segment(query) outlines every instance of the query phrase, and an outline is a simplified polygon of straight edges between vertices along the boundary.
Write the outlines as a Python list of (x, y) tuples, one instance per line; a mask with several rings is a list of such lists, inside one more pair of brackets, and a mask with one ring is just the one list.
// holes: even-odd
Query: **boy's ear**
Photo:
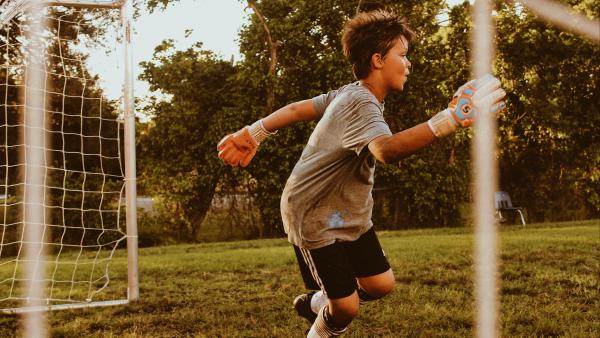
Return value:
[(374, 70), (375, 69), (381, 69), (383, 66), (383, 58), (381, 54), (379, 53), (374, 53), (371, 57), (371, 64)]

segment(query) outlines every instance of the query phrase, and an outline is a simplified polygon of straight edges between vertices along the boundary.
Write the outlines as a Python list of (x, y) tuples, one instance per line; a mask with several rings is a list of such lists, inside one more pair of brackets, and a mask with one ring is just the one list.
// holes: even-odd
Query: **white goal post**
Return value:
[[(57, 309), (124, 304), (139, 299), (137, 243), (135, 127), (131, 46), (131, 24), (132, 4), (130, 0), (34, 1), (0, 0), (0, 203), (0, 311), (7, 313), (34, 313)], [(121, 71), (121, 93), (119, 98), (108, 98), (101, 87), (104, 74), (94, 74), (88, 69), (89, 51), (94, 48), (104, 51), (109, 59), (118, 60), (110, 72)], [(120, 270), (109, 276), (109, 266), (116, 260), (123, 261)], [(126, 242), (127, 256), (119, 250)], [(111, 289), (113, 284), (122, 289)]]
[[(500, 336), (501, 329), (498, 321), (499, 305), (498, 251), (497, 226), (494, 215), (494, 193), (497, 189), (498, 181), (498, 164), (495, 156), (497, 128), (495, 117), (490, 114), (483, 114), (475, 126), (475, 136), (472, 143), (473, 173), (473, 182), (475, 202), (475, 273), (474, 277), (476, 305), (475, 336), (483, 338), (494, 338)], [(575, 33), (596, 43), (600, 43), (600, 22), (596, 19), (592, 20), (581, 14), (575, 12), (569, 7), (554, 0), (509, 0), (509, 2), (518, 3), (542, 19), (563, 29)], [(493, 0), (475, 0), (472, 14), (474, 26), (471, 33), (472, 55), (472, 77), (476, 78), (492, 71), (495, 50), (493, 12)], [(484, 107), (483, 111), (489, 110)]]

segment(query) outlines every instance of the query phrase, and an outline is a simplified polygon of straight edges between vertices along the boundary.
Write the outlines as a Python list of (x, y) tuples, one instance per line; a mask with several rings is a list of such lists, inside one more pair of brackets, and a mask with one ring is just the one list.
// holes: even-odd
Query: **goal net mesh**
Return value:
[[(27, 303), (25, 285), (32, 284), (23, 271), (29, 259), (25, 254), (23, 210), (25, 206), (24, 159), (29, 147), (24, 141), (28, 132), (40, 132), (25, 127), (25, 112), (29, 96), (44, 96), (44, 157), (42, 161), (44, 198), (40, 209), (46, 222), (38, 224), (43, 234), (36, 263), (46, 267), (41, 282), (46, 289), (35, 303), (49, 305), (78, 303), (127, 298), (126, 263), (116, 266), (117, 285), (109, 284), (109, 269), (117, 248), (122, 247), (126, 236), (124, 209), (124, 185), (122, 106), (122, 94), (112, 98), (108, 96), (107, 82), (115, 83), (114, 79), (108, 81), (105, 77), (121, 75), (119, 59), (119, 9), (81, 9), (57, 6), (44, 8), (45, 28), (41, 34), (43, 48), (31, 48), (33, 39), (25, 12), (20, 12), (9, 20), (0, 23), (0, 217), (0, 308), (22, 307)], [(41, 71), (43, 75), (43, 89), (27, 88), (25, 79), (28, 72)], [(40, 53), (37, 57), (41, 62), (28, 64), (28, 53)], [(123, 80), (119, 79), (116, 91), (122, 93)], [(89, 67), (93, 58), (95, 67)]]

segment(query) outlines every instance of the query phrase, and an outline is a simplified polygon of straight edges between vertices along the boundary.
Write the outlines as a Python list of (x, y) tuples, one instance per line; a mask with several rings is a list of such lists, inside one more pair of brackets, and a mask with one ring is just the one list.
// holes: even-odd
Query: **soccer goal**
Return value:
[(135, 123), (133, 105), (130, 39), (131, 2), (125, 0), (53, 1), (0, 1), (0, 216), (2, 223), (0, 231), (0, 307), (4, 313), (38, 312), (55, 309), (123, 304), (139, 298), (138, 288), (135, 159)]

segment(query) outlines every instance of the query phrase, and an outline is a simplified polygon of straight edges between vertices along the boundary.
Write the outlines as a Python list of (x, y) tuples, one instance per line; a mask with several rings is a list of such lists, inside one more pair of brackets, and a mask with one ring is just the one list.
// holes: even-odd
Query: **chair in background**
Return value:
[(507, 220), (506, 214), (508, 213), (512, 214), (514, 220), (516, 213), (520, 215), (521, 224), (524, 226), (526, 224), (522, 208), (513, 206), (510, 196), (507, 192), (503, 191), (497, 191), (495, 194), (495, 201), (496, 215), (498, 218), (499, 223), (505, 223)]

